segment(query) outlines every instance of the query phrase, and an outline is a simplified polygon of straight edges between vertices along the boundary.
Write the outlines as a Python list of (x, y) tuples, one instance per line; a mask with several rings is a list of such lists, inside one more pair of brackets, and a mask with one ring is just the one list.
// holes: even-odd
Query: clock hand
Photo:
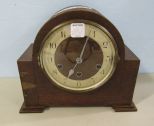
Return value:
[(74, 71), (78, 64), (81, 64), (82, 62), (83, 53), (84, 53), (86, 46), (90, 37), (89, 36), (91, 32), (90, 30), (88, 37), (87, 37), (84, 45), (81, 52), (79, 57), (76, 58), (76, 62), (75, 66), (71, 69), (70, 69), (68, 74), (68, 78), (74, 74)]
[(80, 57), (78, 57), (82, 60), (83, 55), (87, 44), (90, 37), (89, 36), (91, 32), (90, 30), (88, 37), (87, 37), (84, 45), (80, 54)]
[(68, 77), (68, 78), (74, 74), (74, 71), (77, 65), (78, 65), (77, 62), (73, 68), (69, 70)]
[(76, 62), (75, 66), (71, 69), (70, 69), (68, 74), (68, 78), (74, 74), (74, 71), (77, 66), (77, 65), (82, 63), (82, 59), (78, 58), (76, 58)]

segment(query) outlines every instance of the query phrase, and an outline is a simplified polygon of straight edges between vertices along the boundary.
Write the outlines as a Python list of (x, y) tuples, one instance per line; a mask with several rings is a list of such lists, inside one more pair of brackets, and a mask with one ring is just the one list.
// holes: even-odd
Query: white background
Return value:
[(111, 0), (1, 0), (0, 5), (0, 76), (18, 76), (18, 71), (16, 61), (18, 58), (29, 45), (30, 43), (34, 41), (36, 35), (41, 26), (57, 11), (65, 7), (75, 5), (83, 5), (88, 6), (94, 8), (98, 10), (110, 20), (118, 29), (121, 33), (126, 44), (141, 60), (140, 72), (145, 73), (149, 73), (154, 72), (154, 55), (153, 57), (154, 49), (154, 0), (117, 0), (119, 1)]

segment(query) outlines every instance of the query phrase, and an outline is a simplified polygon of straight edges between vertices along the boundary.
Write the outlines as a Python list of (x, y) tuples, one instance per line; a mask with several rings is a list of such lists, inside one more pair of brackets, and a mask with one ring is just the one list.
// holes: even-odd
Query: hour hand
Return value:
[(70, 69), (68, 74), (68, 78), (74, 74), (74, 69)]
[(82, 60), (79, 56), (77, 59), (76, 57), (76, 62), (75, 66), (71, 69), (70, 69), (68, 74), (68, 78), (74, 74), (74, 71), (77, 66), (77, 65), (82, 63)]
[(73, 68), (69, 70), (68, 77), (68, 78), (72, 76), (74, 73), (74, 71), (77, 65), (78, 65), (77, 62)]

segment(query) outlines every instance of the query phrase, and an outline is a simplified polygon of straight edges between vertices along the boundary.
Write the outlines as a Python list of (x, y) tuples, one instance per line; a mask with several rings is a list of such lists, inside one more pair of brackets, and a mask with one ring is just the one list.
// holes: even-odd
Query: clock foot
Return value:
[(24, 102), (19, 112), (22, 113), (42, 113), (46, 107), (44, 106), (26, 106)]
[(134, 103), (133, 102), (129, 105), (116, 105), (111, 108), (113, 108), (115, 112), (130, 112), (137, 111), (137, 109)]

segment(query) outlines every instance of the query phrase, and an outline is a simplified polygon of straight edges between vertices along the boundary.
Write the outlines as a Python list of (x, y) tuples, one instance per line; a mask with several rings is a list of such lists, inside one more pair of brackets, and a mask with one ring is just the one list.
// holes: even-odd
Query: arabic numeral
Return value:
[(94, 29), (93, 34), (94, 39), (96, 35), (96, 31)]
[(106, 61), (112, 63), (113, 61), (113, 56), (107, 56), (107, 57)]
[(66, 35), (64, 31), (61, 31), (61, 37), (64, 38), (66, 37)]
[(103, 42), (103, 48), (107, 48), (108, 46), (108, 42)]
[(77, 81), (77, 87), (81, 87), (81, 82)]
[(56, 43), (50, 43), (50, 48), (56, 48), (57, 47)]

